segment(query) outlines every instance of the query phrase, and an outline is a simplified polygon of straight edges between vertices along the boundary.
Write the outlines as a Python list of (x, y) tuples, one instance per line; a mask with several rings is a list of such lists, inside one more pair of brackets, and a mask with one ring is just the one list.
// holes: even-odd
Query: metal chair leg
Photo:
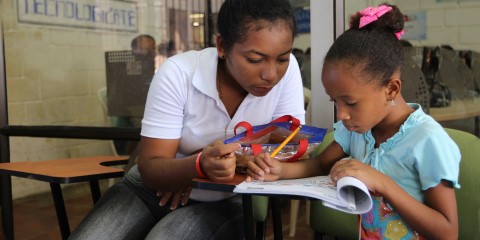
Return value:
[(69, 224), (67, 216), (63, 197), (61, 188), (59, 184), (54, 183), (50, 183), (50, 185), (54, 202), (58, 221), (61, 233), (62, 239), (66, 240), (70, 234), (70, 231)]
[(249, 240), (253, 240), (254, 238), (253, 225), (253, 211), (252, 200), (252, 196), (247, 194), (242, 194), (243, 211), (244, 225), (245, 235), (245, 239)]
[(99, 200), (101, 195), (100, 190), (99, 184), (98, 180), (92, 180), (94, 181), (89, 181), (91, 191), (92, 199), (94, 204)]
[(1, 176), (1, 195), (2, 203), (1, 207), (2, 213), (2, 218), (3, 226), (5, 237), (8, 240), (12, 240), (14, 239), (14, 235), (13, 212), (12, 194), (11, 183), (11, 177), (9, 176)]
[(260, 221), (262, 222), (256, 222), (256, 230), (255, 239), (258, 240), (264, 240), (265, 238), (266, 226), (265, 221)]
[(282, 240), (283, 238), (282, 222), (281, 217), (281, 207), (280, 198), (275, 197), (271, 197), (270, 200), (271, 200), (273, 225), (274, 236), (274, 240)]

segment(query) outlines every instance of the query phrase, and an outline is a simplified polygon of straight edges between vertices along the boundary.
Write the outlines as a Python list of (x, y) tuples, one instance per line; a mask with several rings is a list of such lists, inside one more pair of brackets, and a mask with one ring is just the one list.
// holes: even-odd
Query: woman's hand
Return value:
[(165, 206), (171, 198), (171, 203), (170, 210), (174, 210), (177, 209), (179, 202), (182, 206), (184, 205), (188, 202), (190, 194), (192, 188), (190, 187), (177, 192), (157, 192), (157, 197), (161, 198), (160, 199), (159, 205), (161, 206)]
[(246, 181), (250, 181), (253, 179), (257, 180), (274, 181), (279, 179), (283, 169), (283, 167), (280, 161), (270, 157), (268, 153), (261, 153), (256, 156), (254, 161), (247, 162), (248, 169), (247, 173), (248, 175)]
[(225, 144), (221, 141), (217, 141), (211, 145), (204, 147), (202, 155), (200, 161), (202, 171), (213, 181), (221, 182), (226, 181), (232, 180), (235, 174), (236, 162), (236, 157), (234, 152), (242, 146), (237, 143)]
[(335, 163), (330, 172), (330, 176), (332, 180), (335, 185), (340, 178), (347, 176), (355, 177), (364, 183), (371, 192), (381, 194), (385, 188), (384, 183), (390, 182), (382, 179), (389, 178), (389, 177), (368, 165), (361, 162), (355, 159), (342, 159)]

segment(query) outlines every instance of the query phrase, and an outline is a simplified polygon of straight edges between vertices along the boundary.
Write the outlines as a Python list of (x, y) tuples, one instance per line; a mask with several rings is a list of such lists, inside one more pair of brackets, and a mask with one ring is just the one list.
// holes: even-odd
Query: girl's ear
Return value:
[(401, 81), (399, 78), (393, 78), (387, 83), (386, 90), (387, 100), (395, 100), (397, 95), (400, 93), (401, 89), (402, 82)]
[(226, 53), (223, 47), (221, 36), (218, 34), (216, 37), (216, 45), (217, 51), (219, 58), (225, 58)]

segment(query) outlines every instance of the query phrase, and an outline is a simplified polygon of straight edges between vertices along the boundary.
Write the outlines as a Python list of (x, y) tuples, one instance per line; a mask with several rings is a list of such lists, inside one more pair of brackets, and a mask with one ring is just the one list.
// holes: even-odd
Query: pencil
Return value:
[(295, 129), (279, 146), (270, 154), (270, 157), (275, 157), (282, 148), (297, 134), (301, 128), (301, 125)]

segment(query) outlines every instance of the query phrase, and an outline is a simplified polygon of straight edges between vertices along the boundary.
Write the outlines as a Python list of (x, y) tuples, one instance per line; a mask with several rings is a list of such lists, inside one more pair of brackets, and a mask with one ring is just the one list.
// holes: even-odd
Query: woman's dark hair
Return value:
[[(257, 31), (283, 21), (287, 23), (292, 32), (292, 37), (294, 37), (296, 33), (296, 22), (293, 10), (288, 0), (226, 0), (221, 7), (218, 14), (217, 29), (222, 39), (223, 46), (226, 52), (230, 50), (234, 43), (245, 42), (247, 33), (251, 29)], [(266, 22), (259, 22), (263, 20)]]
[(329, 50), (325, 58), (325, 63), (329, 63), (343, 61), (365, 73), (369, 79), (368, 81), (378, 81), (378, 85), (386, 85), (395, 71), (399, 73), (404, 61), (404, 50), (401, 42), (397, 37), (395, 33), (401, 32), (404, 27), (404, 18), (397, 6), (385, 3), (378, 6), (385, 5), (391, 7), (392, 9), (378, 18), (378, 19), (360, 28), (359, 26), (362, 15), (359, 11), (350, 18), (350, 28), (341, 35), (333, 44)]

